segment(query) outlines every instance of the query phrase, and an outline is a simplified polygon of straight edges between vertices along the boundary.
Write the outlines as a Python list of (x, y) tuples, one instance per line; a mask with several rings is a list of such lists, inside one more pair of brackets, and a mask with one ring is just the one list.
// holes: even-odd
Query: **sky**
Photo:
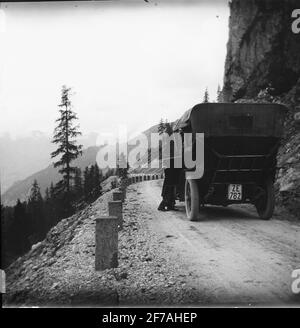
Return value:
[(2, 3), (0, 9), (0, 36), (1, 40), (0, 61), (0, 134), (7, 133), (14, 137), (24, 135), (37, 130), (52, 135), (58, 113), (61, 86), (65, 84), (73, 89), (72, 101), (79, 118), (81, 132), (85, 134), (92, 132), (109, 132), (116, 129), (119, 125), (126, 125), (129, 133), (134, 134), (144, 130), (157, 123), (162, 118), (172, 121), (177, 119), (189, 108), (202, 101), (205, 88), (208, 88), (211, 100), (215, 100), (218, 83), (222, 86), (227, 43), (229, 10), (227, 0), (203, 1), (161, 1), (124, 0), (86, 3), (77, 2), (59, 3)]

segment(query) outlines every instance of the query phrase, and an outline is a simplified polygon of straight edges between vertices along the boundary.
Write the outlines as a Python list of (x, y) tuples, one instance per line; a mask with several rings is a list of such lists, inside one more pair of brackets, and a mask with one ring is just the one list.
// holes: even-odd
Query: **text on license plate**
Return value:
[(242, 198), (242, 185), (238, 184), (230, 184), (228, 187), (228, 199), (231, 200), (241, 200)]

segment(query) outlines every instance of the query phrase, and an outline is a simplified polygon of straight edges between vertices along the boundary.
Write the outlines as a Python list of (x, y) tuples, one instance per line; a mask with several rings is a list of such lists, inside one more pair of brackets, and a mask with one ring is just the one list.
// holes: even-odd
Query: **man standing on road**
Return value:
[[(168, 142), (170, 142), (169, 146), (170, 148), (169, 156), (166, 154), (168, 158), (163, 158), (163, 163), (165, 163), (164, 172), (164, 179), (162, 191), (161, 195), (163, 199), (159, 205), (158, 210), (162, 211), (169, 210), (175, 210), (176, 190), (177, 183), (178, 185), (180, 172), (178, 168), (175, 168), (175, 140), (171, 140), (167, 138)], [(166, 123), (165, 129), (164, 131), (166, 135), (171, 136), (173, 132), (172, 124)], [(163, 146), (162, 149), (166, 149)], [(161, 154), (164, 155), (164, 153)]]
[(158, 208), (158, 210), (162, 211), (169, 210), (175, 210), (176, 185), (178, 173), (176, 169), (172, 168), (165, 168), (164, 173), (165, 176), (161, 195), (163, 199), (162, 200)]

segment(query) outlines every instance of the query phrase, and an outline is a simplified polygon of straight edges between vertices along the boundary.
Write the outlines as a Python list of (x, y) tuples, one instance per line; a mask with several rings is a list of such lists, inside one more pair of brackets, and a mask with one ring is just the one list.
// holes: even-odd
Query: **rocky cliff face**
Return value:
[(256, 96), (260, 90), (264, 89), (270, 85), (273, 89), (273, 94), (278, 95), (290, 91), (297, 82), (300, 75), (300, 35), (293, 33), (291, 28), (292, 22), (296, 19), (291, 17), (292, 11), (296, 8), (300, 8), (299, 0), (287, 0), (283, 1), (273, 0), (232, 0), (230, 4), (231, 15), (229, 23), (230, 33), (227, 49), (227, 56), (225, 68), (224, 89), (226, 92), (226, 100), (232, 101), (241, 98)]
[(283, 1), (271, 0), (232, 0), (230, 4), (231, 13), (229, 24), (230, 29), (225, 68), (223, 95), (225, 101), (246, 102), (277, 102), (285, 104), (289, 109), (285, 124), (285, 133), (278, 157), (279, 174), (276, 183), (277, 196), (278, 204), (284, 205), (299, 218), (300, 204), (300, 34), (294, 34), (291, 28), (294, 18), (291, 17), (293, 10), (300, 7), (299, 0), (287, 0)]

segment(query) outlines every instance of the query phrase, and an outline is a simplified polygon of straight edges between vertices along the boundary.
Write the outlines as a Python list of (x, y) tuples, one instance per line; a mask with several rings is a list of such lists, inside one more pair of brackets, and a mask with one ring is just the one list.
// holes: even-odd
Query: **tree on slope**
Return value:
[(165, 131), (165, 124), (163, 120), (164, 119), (161, 119), (158, 125), (158, 131), (159, 135), (163, 134)]
[(220, 103), (223, 101), (222, 92), (220, 85), (218, 85), (217, 94), (217, 102)]
[(203, 103), (209, 103), (209, 95), (208, 90), (206, 87), (204, 94)]
[(34, 180), (30, 193), (28, 200), (27, 209), (28, 207), (28, 214), (30, 219), (32, 236), (32, 240), (35, 242), (42, 239), (46, 231), (46, 223), (44, 218), (44, 214), (43, 207), (44, 207), (43, 200), (37, 180)]
[(78, 145), (76, 139), (81, 133), (79, 130), (79, 125), (75, 125), (75, 121), (79, 119), (76, 114), (72, 109), (72, 105), (70, 99), (71, 88), (64, 87), (63, 85), (61, 93), (61, 103), (59, 104), (60, 110), (59, 108), (60, 117), (56, 121), (57, 125), (54, 131), (54, 134), (52, 142), (58, 145), (58, 147), (55, 151), (51, 153), (51, 157), (54, 158), (60, 155), (60, 159), (54, 163), (54, 167), (60, 167), (59, 172), (63, 175), (63, 179), (56, 186), (63, 195), (64, 201), (67, 202), (66, 207), (68, 210), (70, 206), (70, 198), (71, 183), (74, 177), (76, 171), (76, 167), (71, 166), (71, 162), (75, 160), (78, 156), (82, 154), (82, 145)]

